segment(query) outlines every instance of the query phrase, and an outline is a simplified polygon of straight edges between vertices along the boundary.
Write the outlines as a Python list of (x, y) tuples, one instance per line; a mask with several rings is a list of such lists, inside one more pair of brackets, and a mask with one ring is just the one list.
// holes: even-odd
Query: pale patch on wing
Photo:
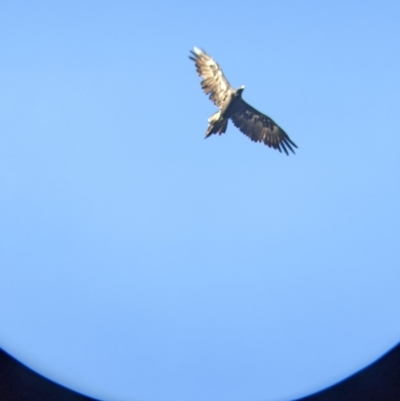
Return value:
[(197, 72), (203, 79), (201, 83), (202, 89), (217, 106), (221, 107), (224, 103), (228, 95), (234, 91), (227, 80), (218, 64), (208, 54), (196, 47), (195, 46), (194, 51), (191, 52), (193, 56), (188, 57), (195, 62)]

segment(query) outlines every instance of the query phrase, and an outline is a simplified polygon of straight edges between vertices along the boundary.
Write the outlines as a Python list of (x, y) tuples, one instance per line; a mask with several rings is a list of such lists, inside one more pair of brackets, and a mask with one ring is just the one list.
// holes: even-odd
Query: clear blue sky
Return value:
[[(400, 341), (400, 112), (400, 2), (394, 1), (336, 1), (334, 5), (319, 1), (209, 2), (3, 1), (0, 7), (0, 275), (0, 346), (45, 376), (89, 395), (111, 401), (283, 401), (306, 395), (341, 379), (366, 365)], [(247, 85), (242, 97), (278, 122), (300, 148), (290, 157), (251, 141), (230, 124), (226, 135), (203, 140), (208, 118), (216, 109), (202, 92), (188, 51), (194, 46), (202, 47), (218, 61), (233, 86)]]

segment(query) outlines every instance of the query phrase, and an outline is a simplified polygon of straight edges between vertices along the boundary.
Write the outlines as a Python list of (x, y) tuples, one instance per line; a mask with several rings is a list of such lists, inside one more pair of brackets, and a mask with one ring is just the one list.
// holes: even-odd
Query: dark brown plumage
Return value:
[(222, 134), (226, 132), (228, 121), (230, 118), (236, 127), (253, 141), (260, 142), (281, 152), (282, 150), (288, 155), (288, 149), (295, 154), (293, 149), (298, 147), (289, 137), (272, 119), (258, 111), (248, 104), (242, 99), (243, 85), (235, 91), (231, 86), (227, 80), (218, 64), (205, 52), (195, 47), (189, 58), (194, 61), (198, 75), (203, 78), (201, 85), (203, 90), (219, 109), (219, 110), (208, 119), (209, 125), (206, 134), (206, 138), (213, 134)]

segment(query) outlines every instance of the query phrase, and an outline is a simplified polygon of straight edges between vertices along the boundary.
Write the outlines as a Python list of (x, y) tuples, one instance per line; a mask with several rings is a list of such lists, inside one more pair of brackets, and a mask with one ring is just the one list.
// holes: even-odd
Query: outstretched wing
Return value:
[(227, 80), (218, 64), (206, 53), (204, 51), (194, 47), (193, 51), (190, 52), (193, 54), (188, 57), (195, 62), (197, 73), (203, 78), (201, 85), (203, 90), (209, 97), (213, 101), (215, 105), (221, 108), (226, 98), (234, 91)]
[(259, 112), (240, 98), (236, 102), (234, 112), (229, 116), (232, 120), (235, 126), (243, 133), (249, 137), (253, 141), (258, 142), (262, 142), (266, 145), (280, 151), (284, 151), (288, 155), (288, 148), (291, 152), (295, 153), (293, 149), (298, 147), (281, 128), (271, 119), (267, 116)]

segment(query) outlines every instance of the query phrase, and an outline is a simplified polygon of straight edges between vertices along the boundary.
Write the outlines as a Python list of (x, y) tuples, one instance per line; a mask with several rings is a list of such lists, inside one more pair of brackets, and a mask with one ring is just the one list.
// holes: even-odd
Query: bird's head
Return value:
[(243, 91), (245, 87), (244, 85), (240, 86), (236, 91), (236, 96), (241, 96)]

